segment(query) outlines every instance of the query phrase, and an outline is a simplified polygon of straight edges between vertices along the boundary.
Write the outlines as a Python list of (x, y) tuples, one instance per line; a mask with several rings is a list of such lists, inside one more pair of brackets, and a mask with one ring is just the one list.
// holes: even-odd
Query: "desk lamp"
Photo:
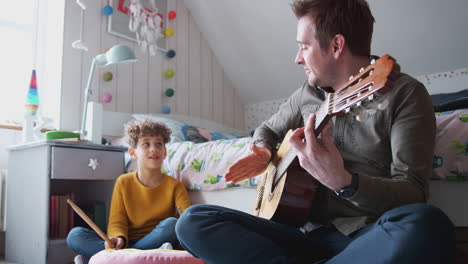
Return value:
[[(137, 61), (133, 51), (127, 46), (119, 44), (114, 46), (106, 52), (102, 54), (100, 54), (93, 58), (88, 79), (86, 88), (84, 94), (84, 101), (81, 126), (80, 129), (81, 138), (91, 140), (95, 143), (101, 144), (102, 111), (102, 105), (94, 102), (89, 103), (89, 97), (92, 93), (91, 85), (93, 80), (96, 66), (105, 67), (110, 65)], [(90, 128), (86, 124), (88, 116), (88, 106), (93, 111), (99, 112), (101, 116), (97, 117), (93, 116), (90, 124), (98, 127), (92, 127), (93, 131), (92, 133), (88, 133)]]

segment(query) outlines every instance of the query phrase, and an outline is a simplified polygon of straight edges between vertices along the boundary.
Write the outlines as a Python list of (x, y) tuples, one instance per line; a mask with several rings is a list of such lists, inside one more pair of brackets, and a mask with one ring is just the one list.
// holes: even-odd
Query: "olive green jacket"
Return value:
[[(348, 199), (339, 198), (333, 191), (326, 188), (326, 197), (327, 204), (325, 212), (316, 212), (325, 216), (319, 222), (332, 224), (343, 233), (347, 235), (374, 221), (386, 211), (402, 205), (419, 202), (425, 202), (428, 196), (428, 183), (431, 173), (436, 128), (431, 99), (424, 85), (408, 75), (401, 73), (392, 86), (391, 90), (383, 96), (389, 100), (389, 106), (384, 110), (373, 113), (367, 113), (367, 120), (359, 122), (352, 113), (332, 119), (334, 123), (333, 128), (333, 140), (343, 157), (346, 170), (359, 175), (359, 187), (357, 192)], [(290, 98), (280, 107), (279, 111), (255, 130), (254, 139), (255, 144), (269, 148), (274, 153), (276, 145), (282, 141), (288, 130), (304, 126), (304, 122), (310, 115), (316, 111), (325, 98), (327, 92), (317, 87), (311, 87), (306, 83), (292, 94)]]

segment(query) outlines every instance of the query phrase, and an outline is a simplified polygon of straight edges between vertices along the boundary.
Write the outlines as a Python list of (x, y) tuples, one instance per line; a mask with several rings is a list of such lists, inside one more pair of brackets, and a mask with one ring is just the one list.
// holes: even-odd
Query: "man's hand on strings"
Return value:
[(317, 139), (314, 130), (314, 126), (316, 118), (315, 114), (312, 114), (307, 121), (306, 126), (295, 130), (290, 139), (290, 142), (297, 154), (300, 164), (306, 171), (331, 190), (338, 191), (343, 187), (351, 184), (352, 177), (351, 174), (344, 169), (344, 164), (342, 156), (333, 142), (332, 137), (332, 125), (330, 121), (326, 124), (322, 133), (321, 140)]

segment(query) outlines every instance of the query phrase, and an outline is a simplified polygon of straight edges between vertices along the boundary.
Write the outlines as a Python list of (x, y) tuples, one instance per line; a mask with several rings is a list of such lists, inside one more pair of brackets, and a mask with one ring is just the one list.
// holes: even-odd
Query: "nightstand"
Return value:
[(62, 193), (73, 192), (77, 203), (93, 200), (102, 201), (106, 204), (107, 219), (113, 187), (116, 178), (124, 172), (124, 158), (125, 148), (87, 143), (80, 143), (60, 141), (39, 141), (33, 143), (9, 147), (9, 175), (7, 183), (7, 199), (5, 256), (7, 261), (21, 263), (73, 263), (73, 257), (75, 253), (66, 247), (65, 239), (49, 239), (49, 198), (52, 193)]

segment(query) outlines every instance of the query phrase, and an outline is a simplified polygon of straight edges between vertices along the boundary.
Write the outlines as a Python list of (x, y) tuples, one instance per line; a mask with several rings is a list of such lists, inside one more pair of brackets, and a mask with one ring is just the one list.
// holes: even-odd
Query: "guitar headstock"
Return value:
[(399, 74), (400, 68), (393, 58), (388, 55), (385, 55), (380, 58), (365, 68), (360, 70), (360, 71), (356, 76), (352, 76), (348, 82), (334, 93), (333, 100), (330, 104), (332, 114), (338, 114), (349, 111), (353, 107), (359, 107), (364, 102), (372, 101), (375, 97), (385, 93), (391, 89), (391, 80), (395, 78), (395, 76)]

